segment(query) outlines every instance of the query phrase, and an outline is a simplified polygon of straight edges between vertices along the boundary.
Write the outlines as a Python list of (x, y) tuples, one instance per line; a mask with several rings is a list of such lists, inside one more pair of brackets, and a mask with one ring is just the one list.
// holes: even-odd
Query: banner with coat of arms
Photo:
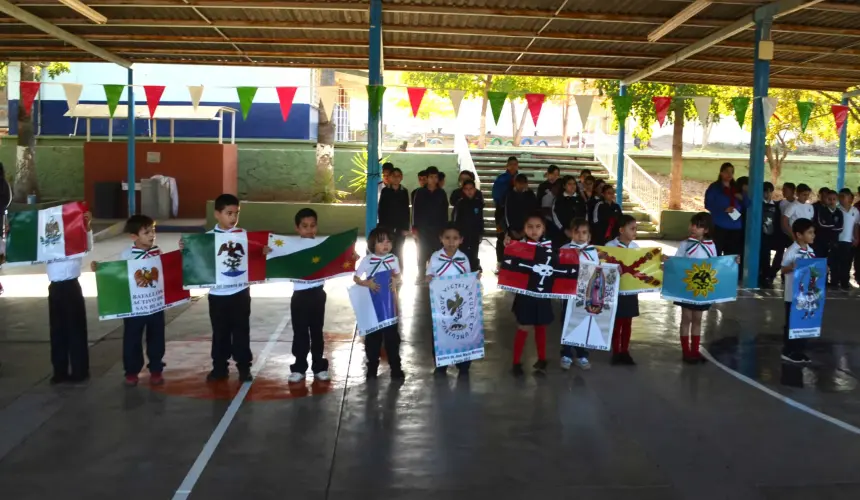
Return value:
[(89, 251), (91, 244), (83, 214), (88, 210), (83, 202), (73, 202), (40, 210), (26, 210), (10, 214), (9, 221), (10, 230), (7, 236), (6, 261), (11, 265), (19, 265), (54, 262), (81, 257)]
[(626, 248), (599, 246), (597, 250), (601, 262), (618, 265), (621, 274), (619, 295), (634, 295), (639, 293), (656, 291), (660, 290), (663, 282), (662, 257), (662, 250), (658, 248)]
[(246, 232), (241, 229), (231, 232), (226, 232), (199, 234), (182, 234), (183, 248), (182, 253), (183, 285), (186, 290), (200, 288), (211, 288), (215, 289), (244, 287), (251, 284), (264, 282), (266, 277), (266, 259), (262, 252), (268, 241), (269, 232)]
[(180, 251), (173, 251), (152, 258), (102, 262), (97, 265), (96, 276), (99, 319), (103, 320), (150, 315), (185, 303), (190, 300), (190, 292), (183, 290), (182, 275), (182, 257)]
[(793, 272), (792, 295), (792, 301), (789, 316), (788, 334), (790, 339), (820, 337), (825, 299), (825, 288), (828, 270), (826, 259), (817, 258), (815, 259), (800, 259), (796, 261), (796, 267)]
[(617, 305), (620, 281), (619, 266), (614, 264), (600, 264), (583, 260), (580, 264), (576, 297), (568, 301), (563, 326), (561, 344), (605, 351), (610, 351)]
[(704, 259), (698, 258), (672, 257), (664, 263), (664, 281), (661, 293), (663, 298), (682, 303), (704, 305), (733, 301), (737, 299), (738, 266), (735, 256), (723, 256)]
[(481, 285), (476, 272), (467, 274), (436, 277), (430, 283), (430, 295), (436, 365), (438, 367), (484, 358), (484, 335)]

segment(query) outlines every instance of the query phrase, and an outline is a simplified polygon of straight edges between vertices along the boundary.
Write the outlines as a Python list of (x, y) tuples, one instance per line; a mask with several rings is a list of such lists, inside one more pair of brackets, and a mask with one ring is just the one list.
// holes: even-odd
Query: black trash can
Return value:
[(122, 218), (121, 212), (123, 196), (122, 186), (121, 182), (97, 182), (95, 185), (95, 192), (94, 205), (91, 209), (94, 218), (99, 219), (115, 219)]

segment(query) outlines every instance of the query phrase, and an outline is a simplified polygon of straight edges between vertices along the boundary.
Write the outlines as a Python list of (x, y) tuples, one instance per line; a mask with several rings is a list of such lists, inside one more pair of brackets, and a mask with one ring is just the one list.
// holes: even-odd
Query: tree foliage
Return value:
[[(34, 65), (34, 71), (37, 79), (39, 79), (41, 75), (41, 71), (43, 67), (47, 70), (48, 75), (51, 80), (62, 74), (67, 73), (70, 71), (69, 63), (61, 62), (52, 62), (50, 63), (38, 63)], [(7, 84), (8, 68), (8, 63), (0, 61), (0, 88), (5, 88)]]

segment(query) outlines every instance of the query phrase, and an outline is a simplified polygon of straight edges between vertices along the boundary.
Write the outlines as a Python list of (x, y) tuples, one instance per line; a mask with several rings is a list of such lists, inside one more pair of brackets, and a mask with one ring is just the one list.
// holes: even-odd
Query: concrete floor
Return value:
[[(290, 285), (261, 285), (253, 288), (252, 339), (256, 357), (269, 346), (268, 358), (192, 489), (190, 499), (469, 499), (575, 498), (580, 499), (860, 499), (860, 436), (794, 407), (710, 363), (703, 366), (682, 366), (677, 342), (678, 308), (654, 295), (642, 297), (642, 316), (634, 321), (632, 351), (637, 367), (610, 367), (606, 353), (593, 353), (593, 370), (566, 373), (557, 368), (558, 351), (550, 347), (552, 365), (548, 376), (516, 379), (509, 374), (513, 329), (510, 295), (495, 290), (493, 275), (484, 275), (487, 358), (473, 364), (471, 378), (434, 379), (427, 288), (406, 284), (403, 295), (402, 350), (407, 381), (391, 383), (385, 367), (376, 383), (365, 382), (363, 342), (353, 337), (353, 316), (345, 291), (348, 278), (329, 282), (326, 324), (327, 347), (333, 382), (287, 386), (292, 333), (289, 324)], [(82, 276), (90, 322), (92, 381), (78, 386), (50, 386), (45, 270), (37, 267), (2, 270), (0, 278), (6, 290), (0, 304), (0, 495), (12, 499), (184, 499), (176, 493), (230, 406), (239, 382), (205, 384), (210, 343), (206, 299), (169, 311), (166, 385), (159, 389), (122, 387), (121, 322), (98, 322), (93, 275)], [(856, 294), (835, 295), (826, 302), (825, 337), (810, 344), (816, 364), (805, 369), (781, 366), (778, 357), (783, 316), (780, 293), (743, 291), (741, 300), (714, 308), (706, 318), (707, 348), (718, 361), (779, 394), (854, 426), (860, 426), (860, 395), (851, 367), (860, 368), (856, 336)], [(116, 239), (98, 244), (94, 258), (116, 257), (126, 240)], [(158, 242), (166, 251), (176, 247), (176, 235), (162, 235)], [(406, 283), (415, 279), (411, 245), (408, 249)], [(550, 346), (559, 344), (558, 324), (550, 330)], [(532, 363), (536, 356), (530, 339), (524, 361)], [(481, 256), (493, 263), (492, 248), (486, 245)]]

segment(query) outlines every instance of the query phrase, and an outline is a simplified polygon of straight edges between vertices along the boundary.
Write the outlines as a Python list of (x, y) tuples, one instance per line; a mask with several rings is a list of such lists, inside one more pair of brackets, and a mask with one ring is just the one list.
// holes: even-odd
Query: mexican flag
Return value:
[(148, 315), (189, 302), (190, 292), (183, 290), (182, 277), (182, 256), (179, 250), (144, 259), (116, 261), (99, 263), (96, 272), (99, 319), (104, 320)]
[(7, 238), (6, 259), (11, 264), (30, 264), (54, 262), (84, 256), (88, 251), (88, 237), (83, 215), (87, 210), (84, 202), (74, 202), (41, 210), (29, 210), (10, 214), (10, 231)]
[(182, 266), (183, 288), (186, 290), (200, 288), (234, 288), (262, 282), (266, 279), (266, 261), (261, 249), (267, 244), (268, 232), (247, 232), (243, 230), (235, 230), (231, 232), (181, 235), (184, 243)]
[(268, 245), (273, 251), (267, 255), (266, 266), (266, 277), (268, 281), (317, 282), (340, 276), (353, 274), (355, 270), (355, 245), (358, 230), (354, 229), (342, 233), (326, 237), (308, 238), (270, 234), (268, 240)]

